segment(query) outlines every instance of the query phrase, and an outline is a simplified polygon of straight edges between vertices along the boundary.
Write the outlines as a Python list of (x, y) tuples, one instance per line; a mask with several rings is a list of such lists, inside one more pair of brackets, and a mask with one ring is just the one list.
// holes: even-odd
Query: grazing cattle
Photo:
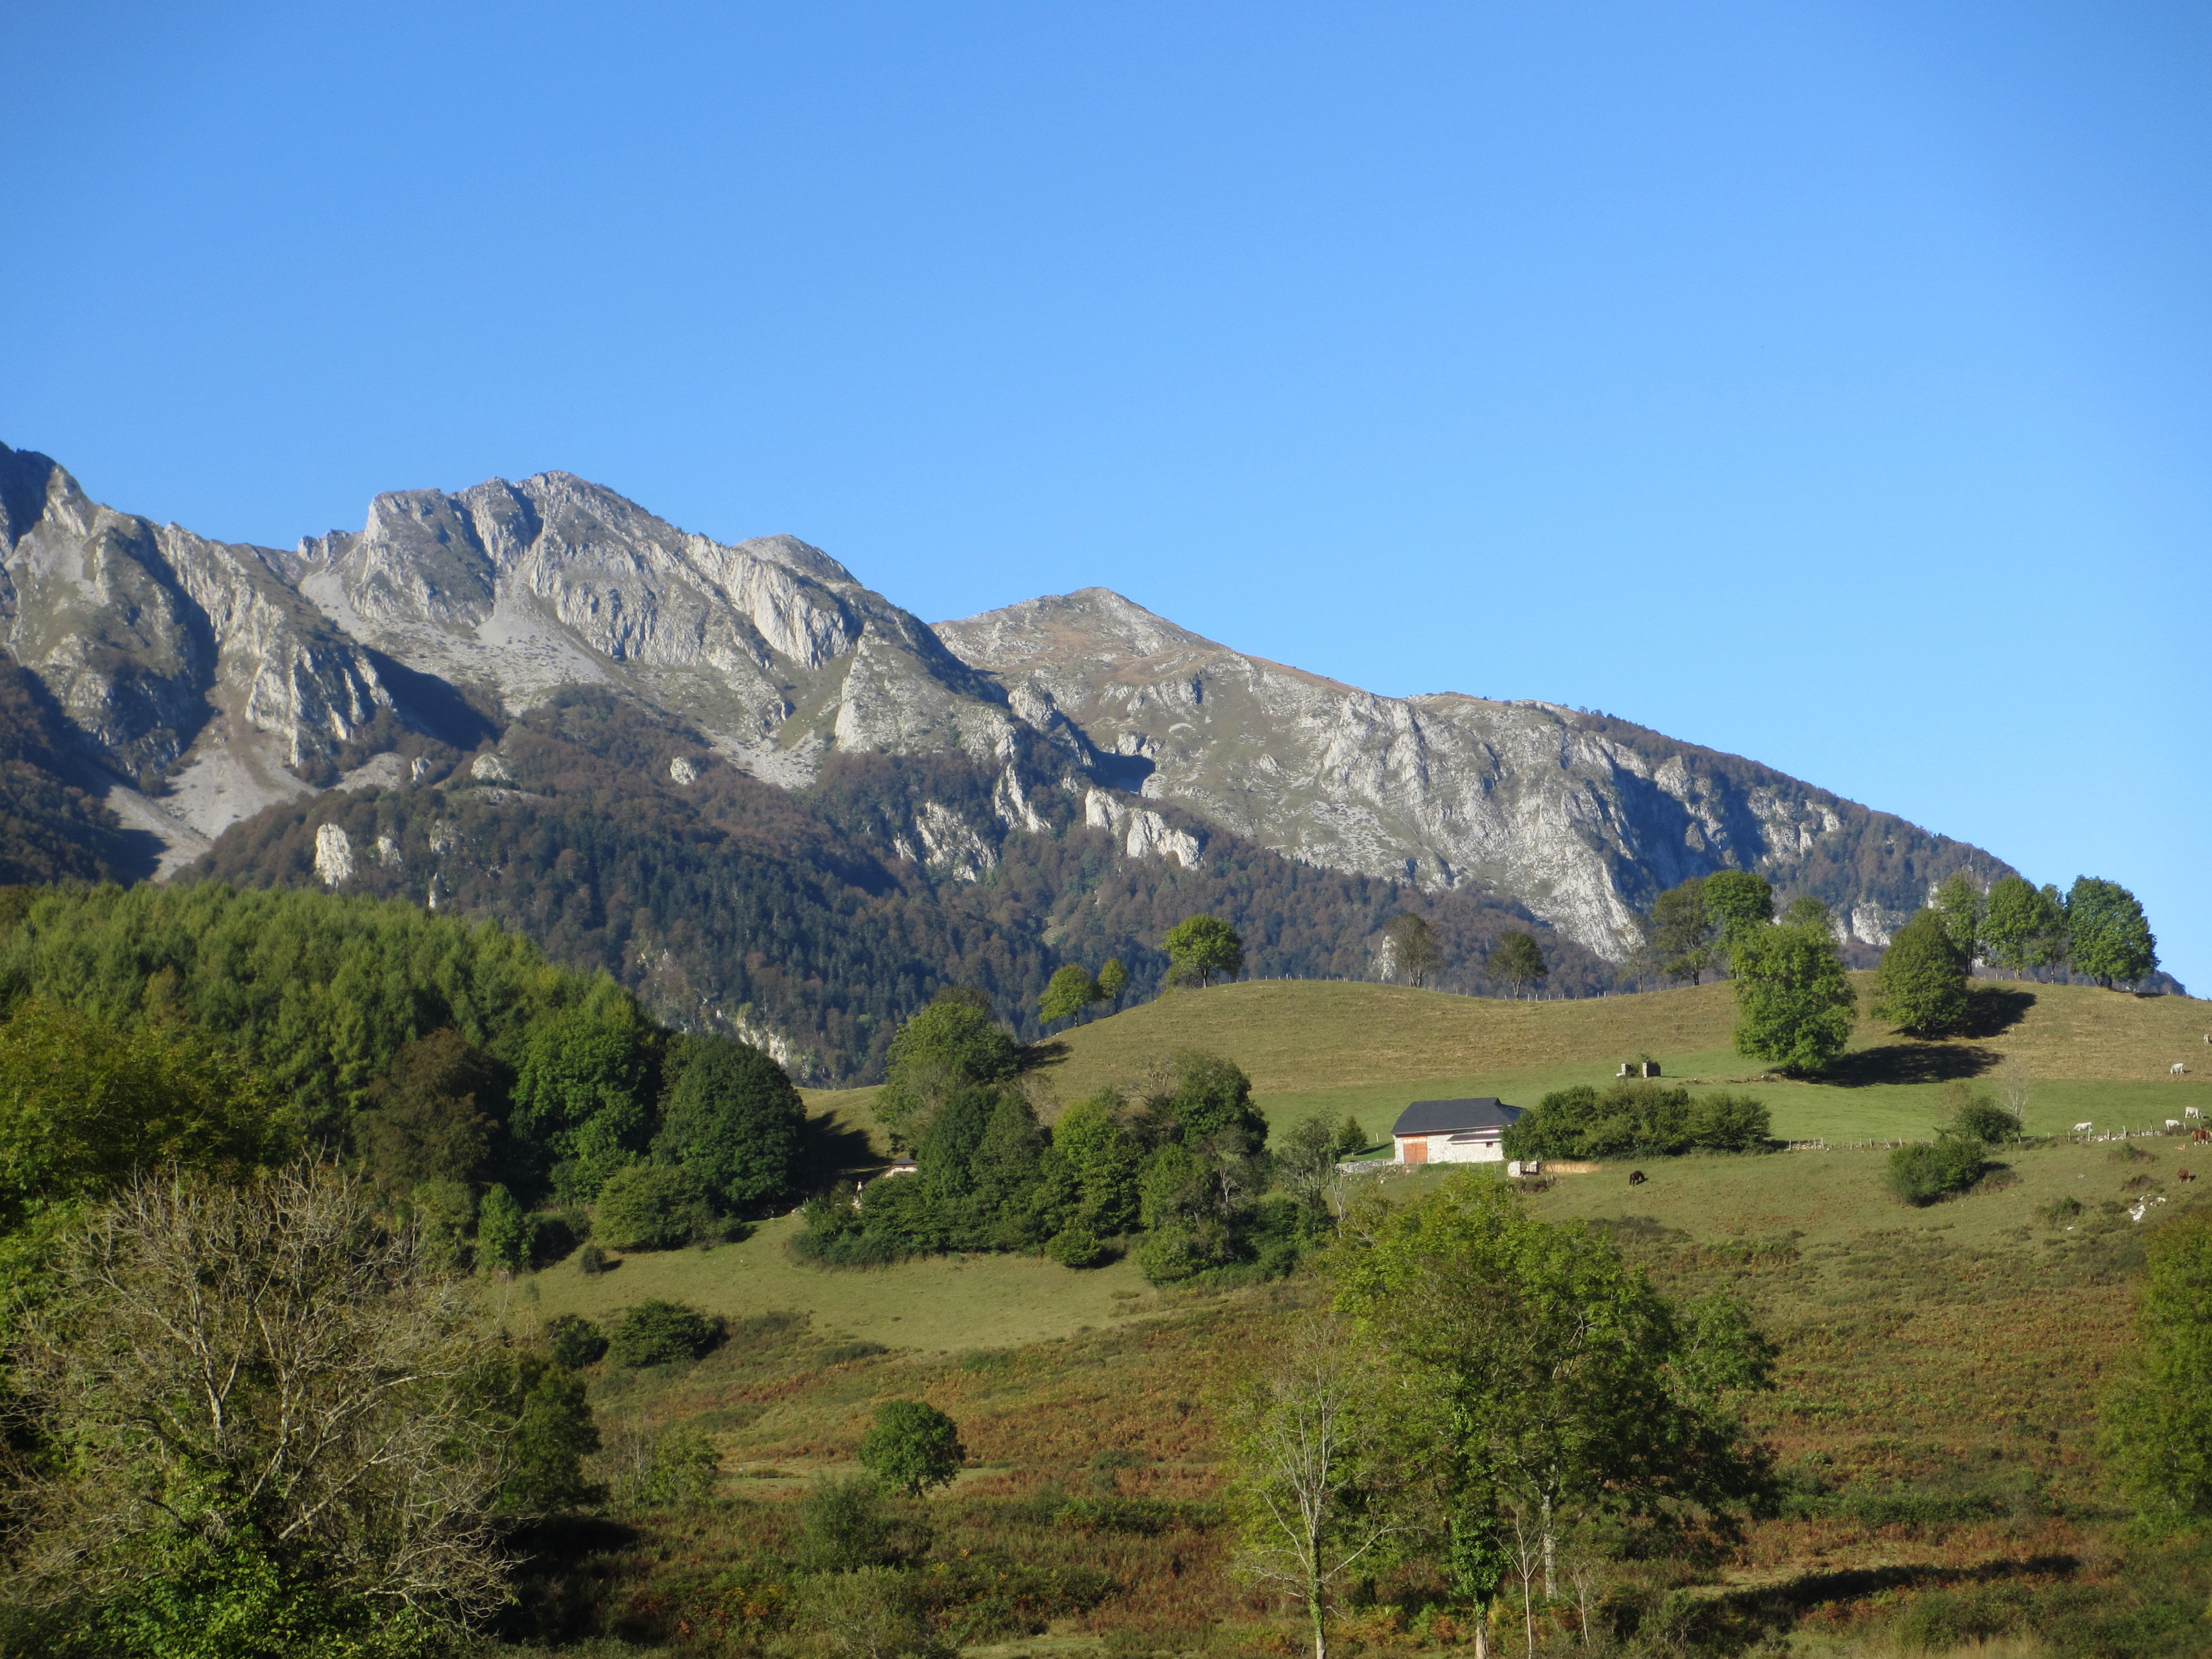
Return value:
[(2185, 1107), (2185, 1119), (2201, 1119), (2203, 1115), (2202, 1109), (2196, 1107)]
[(1629, 1183), (1632, 1186), (1639, 1186), (1646, 1183), (1647, 1178), (1644, 1172), (1639, 1170), (1632, 1172), (1629, 1177)]
[(2177, 1170), (2177, 1177), (2178, 1181), (2185, 1182), (2193, 1182), (2196, 1178), (2192, 1173), (2184, 1169)]
[(2212, 1141), (2212, 1131), (2209, 1131), (2201, 1128), (2191, 1132), (2191, 1138), (2192, 1141)]
[(2179, 1120), (2166, 1119), (2164, 1123), (2165, 1128), (2169, 1131), (2178, 1130), (2182, 1127)]
[(2186, 1066), (2180, 1062), (2175, 1062), (2170, 1068), (2170, 1075), (2179, 1076), (2186, 1074)]
[(2088, 1121), (2084, 1121), (2075, 1124), (2070, 1133), (2080, 1134), (2085, 1134), (2092, 1131), (2093, 1124)]

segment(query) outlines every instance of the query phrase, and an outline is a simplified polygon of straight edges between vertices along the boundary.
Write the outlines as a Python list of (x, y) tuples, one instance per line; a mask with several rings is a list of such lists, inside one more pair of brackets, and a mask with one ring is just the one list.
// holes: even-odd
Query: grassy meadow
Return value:
[[(2162, 1139), (2031, 1144), (2002, 1153), (2005, 1167), (1963, 1199), (1911, 1210), (1888, 1195), (1881, 1152), (1835, 1150), (1651, 1161), (1633, 1188), (1625, 1165), (1559, 1178), (1529, 1199), (1541, 1214), (1601, 1229), (1678, 1297), (1726, 1287), (1745, 1297), (1782, 1349), (1778, 1389), (1749, 1409), (1792, 1495), (1781, 1513), (1698, 1558), (1629, 1564), (1624, 1578), (1729, 1650), (1840, 1656), (1951, 1651), (2031, 1659), (2047, 1652), (2173, 1655), (2212, 1652), (2212, 1559), (2202, 1547), (2130, 1540), (2096, 1454), (2095, 1401), (2124, 1344), (2144, 1230), (2197, 1200), (2178, 1175), (2212, 1150)], [(1151, 1290), (1127, 1261), (1079, 1273), (1030, 1256), (953, 1257), (843, 1273), (800, 1267), (784, 1249), (796, 1220), (780, 1218), (735, 1245), (634, 1255), (592, 1279), (563, 1262), (503, 1291), (517, 1328), (565, 1311), (605, 1319), (647, 1296), (672, 1297), (725, 1316), (731, 1340), (697, 1364), (594, 1374), (593, 1395), (616, 1449), (679, 1425), (708, 1433), (725, 1461), (720, 1497), (608, 1541), (589, 1565), (538, 1587), (548, 1653), (709, 1652), (748, 1619), (744, 1559), (789, 1541), (793, 1499), (819, 1473), (846, 1468), (874, 1407), (891, 1398), (927, 1398), (959, 1422), (970, 1462), (956, 1486), (924, 1504), (943, 1557), (1064, 1589), (1035, 1604), (1041, 1637), (978, 1636), (970, 1659), (1096, 1652), (1287, 1655), (1280, 1609), (1231, 1576), (1229, 1543), (1209, 1507), (1225, 1475), (1215, 1407), (1224, 1388), (1262, 1360), (1283, 1322), (1327, 1294), (1317, 1272), (1249, 1291), (1209, 1293)], [(1358, 984), (1244, 984), (1176, 995), (1066, 1033), (1045, 1058), (1061, 1100), (1133, 1078), (1163, 1049), (1210, 1047), (1245, 1066), (1273, 1120), (1351, 1109), (1376, 1134), (1408, 1098), (1469, 1091), (1527, 1100), (1564, 1082), (1604, 1080), (1620, 1059), (1648, 1050), (1674, 1076), (1741, 1088), (1755, 1072), (1728, 1050), (1731, 996), (1724, 985), (1581, 1003), (1503, 1003)], [(2011, 996), (1978, 1036), (1930, 1044), (1863, 1033), (1839, 1083), (1757, 1083), (1784, 1135), (1926, 1135), (1946, 1079), (1995, 1076), (2008, 1059), (2032, 1080), (2031, 1129), (2063, 1128), (2080, 1117), (2160, 1119), (2212, 1098), (2203, 1080), (2162, 1074), (2204, 1049), (2203, 1005), (2070, 988), (1995, 987)], [(1058, 1493), (1106, 1491), (1164, 1501), (1170, 1522), (1146, 1535), (1073, 1532), (1047, 1523)], [(1468, 1634), (1395, 1611), (1388, 1582), (1375, 1608), (1349, 1613), (1344, 1652), (1449, 1649)], [(871, 1125), (865, 1091), (811, 1095), (823, 1145), (854, 1162)], [(2087, 1646), (2048, 1647), (2072, 1620), (2104, 1620)], [(1384, 1177), (1385, 1193), (1408, 1195), (1445, 1173)], [(1518, 1616), (1492, 1632), (1493, 1652), (1522, 1651)], [(1555, 1629), (1547, 1650), (1580, 1650)], [(2045, 1219), (2066, 1198), (2081, 1213)]]

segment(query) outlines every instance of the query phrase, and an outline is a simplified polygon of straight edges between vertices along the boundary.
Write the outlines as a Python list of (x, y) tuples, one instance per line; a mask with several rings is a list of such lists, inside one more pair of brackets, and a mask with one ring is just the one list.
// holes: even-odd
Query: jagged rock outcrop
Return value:
[[(828, 554), (786, 535), (725, 544), (677, 528), (609, 490), (565, 473), (377, 496), (362, 530), (307, 538), (291, 551), (216, 542), (97, 505), (51, 459), (0, 447), (0, 642), (54, 697), (92, 759), (115, 775), (106, 797), (128, 826), (154, 830), (180, 862), (240, 817), (323, 787), (500, 789), (513, 774), (486, 744), (504, 721), (573, 688), (598, 685), (681, 719), (724, 761), (787, 788), (812, 781), (832, 750), (967, 757), (995, 775), (988, 806), (918, 803), (896, 833), (899, 851), (941, 881), (984, 881), (1000, 829), (1048, 834), (1033, 792), (1064, 783), (1127, 856), (1202, 866), (1209, 824), (1311, 865), (1516, 902), (1603, 957), (1622, 958), (1653, 894), (1686, 876), (1733, 865), (1828, 900), (1855, 939), (1874, 945), (1952, 868), (2003, 873), (1996, 860), (1749, 763), (1582, 710), (1455, 695), (1385, 698), (1206, 641), (1103, 588), (1030, 601), (933, 629), (864, 586)], [(315, 848), (316, 874), (331, 885), (354, 880), (371, 856), (337, 840)], [(662, 763), (678, 785), (698, 779), (705, 750)]]
[[(1625, 722), (1545, 703), (1495, 702), (1455, 694), (1388, 698), (1234, 650), (1181, 629), (1109, 590), (1037, 599), (936, 628), (953, 653), (998, 678), (1014, 710), (1042, 709), (1079, 729), (1095, 754), (1094, 773), (1126, 791), (1162, 800), (1301, 860), (1443, 889), (1474, 888), (1516, 900), (1600, 954), (1619, 961), (1636, 943), (1635, 917), (1664, 886), (1723, 866), (1758, 869), (1787, 892), (1809, 891), (1830, 902), (1857, 940), (1877, 945), (1936, 878), (1963, 865), (1990, 879), (2008, 867), (1982, 854), (1747, 762), (1684, 744)], [(1141, 826), (1146, 815), (1093, 793), (1089, 820), (1142, 841), (1192, 863), (1198, 855)]]

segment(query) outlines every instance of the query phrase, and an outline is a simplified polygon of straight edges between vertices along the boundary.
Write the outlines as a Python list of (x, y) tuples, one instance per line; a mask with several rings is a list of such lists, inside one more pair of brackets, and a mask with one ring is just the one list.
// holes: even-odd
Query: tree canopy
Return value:
[(1204, 914), (1188, 916), (1168, 931), (1162, 943), (1173, 964), (1172, 982), (1206, 986), (1216, 977), (1232, 980), (1243, 971), (1243, 940), (1226, 922)]
[(2031, 972), (2063, 965), (2065, 951), (2065, 908), (2055, 886), (2039, 888), (2015, 874), (2002, 878), (1992, 885), (1986, 897), (1984, 926), (1985, 951), (1990, 962), (2013, 973)]
[(1966, 1018), (1969, 957), (1959, 944), (1952, 917), (1931, 907), (1916, 913), (1894, 935), (1877, 966), (1872, 1015), (1915, 1036), (1933, 1036), (1956, 1030)]
[(1533, 936), (1516, 929), (1501, 934), (1486, 963), (1486, 973), (1516, 997), (1540, 983), (1550, 971), (1542, 952)]
[(1857, 1001), (1832, 933), (1823, 928), (1772, 925), (1747, 928), (1731, 945), (1739, 1017), (1733, 1040), (1737, 1052), (1802, 1074), (1822, 1071), (1843, 1051), (1850, 1034)]
[(954, 1421), (943, 1412), (922, 1401), (891, 1401), (878, 1407), (872, 1425), (859, 1443), (858, 1458), (863, 1467), (890, 1486), (916, 1498), (931, 1487), (951, 1485), (968, 1455)]
[(2072, 885), (2064, 904), (2069, 960), (2074, 969), (2109, 988), (2115, 980), (2134, 982), (2148, 975), (2157, 967), (2156, 945), (2141, 904), (2131, 892), (2114, 882), (2080, 876)]

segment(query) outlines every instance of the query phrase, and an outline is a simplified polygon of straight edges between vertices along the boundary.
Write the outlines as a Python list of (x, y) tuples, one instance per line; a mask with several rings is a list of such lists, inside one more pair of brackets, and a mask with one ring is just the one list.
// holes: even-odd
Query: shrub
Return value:
[(2016, 1139), (2021, 1131), (2019, 1121), (1986, 1093), (1963, 1095), (1954, 1104), (1949, 1127), (1956, 1135), (1992, 1146)]
[(717, 1323), (706, 1316), (684, 1304), (653, 1298), (628, 1310), (611, 1334), (609, 1352), (617, 1364), (637, 1367), (696, 1359), (712, 1346), (719, 1334)]
[(1044, 1252), (1048, 1258), (1070, 1268), (1083, 1269), (1103, 1265), (1113, 1258), (1114, 1250), (1087, 1229), (1078, 1224), (1070, 1226), (1054, 1236), (1046, 1245)]
[(1905, 1203), (1921, 1207), (1968, 1189), (1988, 1168), (1982, 1141), (1948, 1135), (1934, 1143), (1911, 1145), (1896, 1149), (1890, 1156), (1887, 1178), (1892, 1191)]
[(2077, 1200), (2067, 1195), (2036, 1209), (2035, 1214), (2038, 1219), (2049, 1225), (2056, 1226), (2071, 1223), (2085, 1212), (2085, 1206)]
[(623, 1495), (629, 1504), (647, 1506), (665, 1506), (696, 1503), (711, 1495), (720, 1473), (721, 1456), (708, 1437), (696, 1429), (676, 1427), (656, 1437), (644, 1468), (627, 1485)]
[(610, 1346), (606, 1335), (595, 1323), (580, 1316), (564, 1313), (548, 1322), (545, 1329), (550, 1356), (556, 1364), (570, 1370), (584, 1369), (605, 1356)]
[(595, 1243), (586, 1243), (578, 1254), (578, 1272), (586, 1276), (595, 1276), (609, 1271), (611, 1265), (601, 1245)]
[(689, 1170), (677, 1166), (648, 1164), (632, 1165), (607, 1178), (600, 1192), (593, 1226), (611, 1247), (623, 1250), (675, 1249), (708, 1233), (714, 1223), (702, 1182)]
[(926, 1552), (929, 1540), (927, 1530), (891, 1514), (885, 1506), (880, 1485), (870, 1476), (820, 1477), (799, 1505), (800, 1540), (799, 1556), (801, 1567), (811, 1573), (849, 1572), (893, 1565)]
[(1690, 1131), (1695, 1146), (1709, 1150), (1739, 1152), (1759, 1150), (1771, 1138), (1771, 1114), (1762, 1103), (1753, 1097), (1719, 1092), (1695, 1101), (1691, 1109)]

